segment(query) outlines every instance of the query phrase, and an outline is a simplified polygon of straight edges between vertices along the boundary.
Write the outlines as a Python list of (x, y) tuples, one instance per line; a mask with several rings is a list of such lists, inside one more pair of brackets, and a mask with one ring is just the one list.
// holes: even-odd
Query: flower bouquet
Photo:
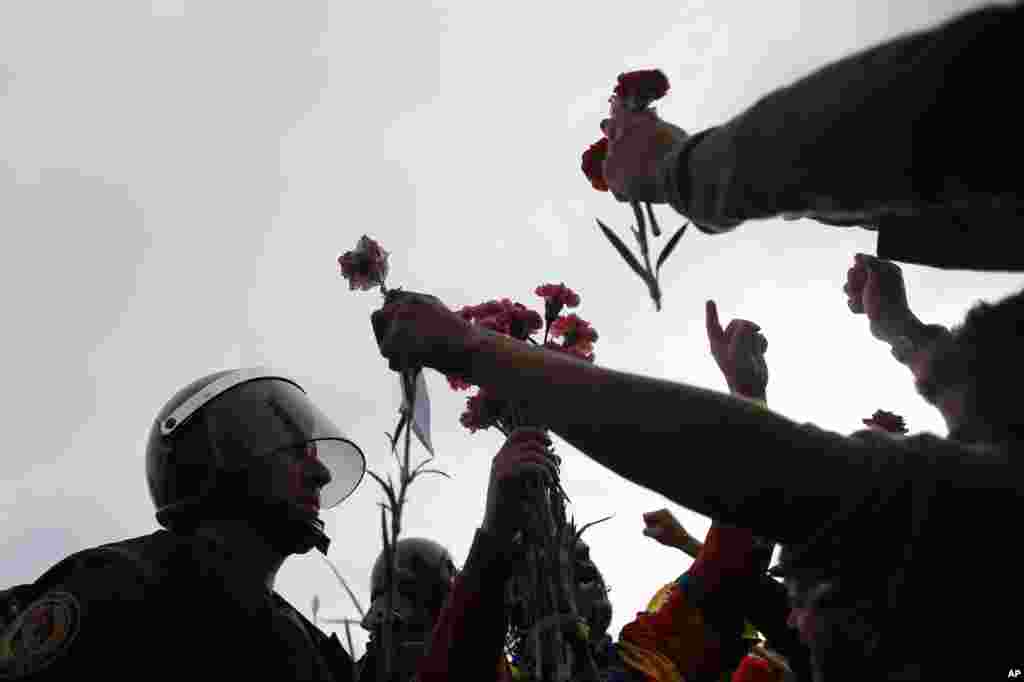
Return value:
[[(659, 280), (660, 268), (675, 249), (689, 224), (685, 223), (669, 238), (652, 267), (647, 231), (649, 221), (653, 237), (661, 237), (661, 230), (650, 202), (643, 202), (643, 211), (639, 201), (630, 200), (638, 228), (629, 228), (638, 244), (643, 264), (616, 234), (612, 229), (599, 219), (596, 224), (630, 267), (643, 281), (647, 286), (656, 310), (660, 311), (662, 294)], [(668, 78), (659, 70), (643, 70), (620, 74), (610, 100), (611, 120), (621, 119), (626, 113), (655, 112), (650, 104), (664, 96), (669, 90)], [(590, 146), (582, 155), (582, 170), (595, 190), (605, 192), (610, 191), (604, 176), (604, 164), (608, 153), (609, 139), (605, 136)], [(659, 130), (663, 147), (670, 147), (678, 140), (669, 128)]]
[[(558, 479), (560, 459), (550, 447), (547, 453), (554, 465), (554, 479), (538, 476), (527, 482), (525, 530), (516, 538), (517, 551), (523, 559), (522, 568), (506, 585), (506, 610), (509, 620), (507, 654), (530, 679), (567, 681), (581, 670), (594, 672), (594, 662), (587, 649), (578, 645), (581, 627), (575, 603), (573, 555), (576, 541), (582, 531), (576, 532), (574, 521), (566, 519), (566, 496)], [(544, 300), (544, 315), (506, 298), (464, 307), (459, 314), (470, 323), (555, 352), (565, 353), (589, 362), (594, 360), (593, 346), (599, 335), (590, 323), (575, 314), (562, 314), (565, 309), (578, 307), (581, 298), (563, 283), (539, 285), (534, 292)], [(472, 433), (493, 427), (506, 436), (519, 427), (545, 428), (543, 416), (532, 412), (528, 404), (513, 400), (479, 387), (469, 399), (459, 421)], [(449, 385), (455, 390), (468, 390), (473, 386), (462, 377), (448, 376)], [(542, 330), (543, 334), (538, 340), (533, 336)]]

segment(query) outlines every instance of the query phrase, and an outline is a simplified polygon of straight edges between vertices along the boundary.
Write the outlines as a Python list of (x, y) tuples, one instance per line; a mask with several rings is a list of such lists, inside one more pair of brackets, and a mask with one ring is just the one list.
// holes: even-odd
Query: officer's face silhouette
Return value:
[(320, 490), (332, 480), (329, 471), (319, 459), (315, 441), (298, 446), (280, 450), (267, 458), (270, 469), (270, 497), (292, 503), (311, 512), (318, 513), (320, 509)]
[[(400, 555), (397, 576), (396, 602), (393, 607), (396, 629), (399, 637), (407, 636), (417, 638), (431, 630), (437, 615), (437, 605), (433, 603), (434, 597), (432, 588), (435, 578), (432, 571), (427, 574), (416, 570), (417, 566)], [(386, 602), (385, 593), (389, 587), (385, 577), (373, 582), (371, 597), (371, 607), (367, 612), (362, 622), (362, 628), (372, 632), (380, 628), (386, 618), (385, 607)]]

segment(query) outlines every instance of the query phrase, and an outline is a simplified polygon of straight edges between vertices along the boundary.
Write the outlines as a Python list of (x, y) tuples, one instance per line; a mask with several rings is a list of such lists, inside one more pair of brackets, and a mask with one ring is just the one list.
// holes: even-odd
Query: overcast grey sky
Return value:
[[(738, 316), (758, 321), (769, 340), (770, 406), (791, 417), (848, 434), (879, 407), (904, 415), (911, 430), (944, 433), (942, 420), (914, 394), (908, 373), (847, 309), (841, 288), (855, 252), (874, 252), (874, 233), (801, 221), (752, 223), (726, 236), (687, 235), (664, 271), (665, 310), (655, 314), (643, 287), (596, 231), (594, 217), (625, 230), (630, 210), (592, 189), (579, 170), (580, 153), (594, 141), (618, 72), (661, 67), (673, 85), (659, 112), (692, 132), (734, 115), (769, 91), (832, 59), (908, 30), (928, 26), (981, 3), (912, 0), (638, 3), (375, 3), (190, 0), (0, 3), (0, 220), (7, 249), (2, 273), (7, 449), (0, 463), (0, 588), (33, 580), (61, 557), (88, 546), (151, 532), (156, 526), (144, 479), (144, 440), (152, 418), (171, 393), (198, 376), (227, 367), (267, 364), (290, 372), (366, 451), (371, 469), (391, 470), (384, 434), (394, 426), (398, 402), (396, 382), (376, 349), (368, 319), (380, 297), (348, 292), (334, 260), (367, 232), (392, 252), (390, 284), (433, 292), (454, 307), (504, 295), (536, 306), (535, 285), (563, 280), (584, 298), (579, 312), (600, 331), (599, 364), (725, 390), (706, 346), (703, 301), (716, 298), (724, 322)], [(641, 513), (667, 505), (662, 497), (621, 480), (559, 442), (573, 515), (582, 523), (614, 512), (614, 519), (588, 531), (592, 553), (612, 587), (614, 635), (663, 583), (683, 572), (690, 561), (642, 536)], [(457, 422), (466, 396), (430, 375), (437, 461), (454, 479), (428, 478), (413, 485), (405, 534), (436, 538), (462, 562), (482, 514), (488, 468), (501, 442), (499, 433), (468, 434)], [(911, 305), (926, 322), (955, 323), (969, 304), (1013, 292), (1022, 277), (904, 266)], [(369, 569), (380, 547), (376, 520), (380, 489), (368, 479), (344, 505), (326, 515), (334, 541), (329, 555), (367, 603)], [(286, 562), (277, 588), (308, 615), (312, 594), (320, 593), (327, 617), (355, 613), (324, 563), (313, 553)], [(681, 476), (699, 476), (700, 458), (714, 455), (714, 443), (681, 443), (679, 452), (660, 455)], [(702, 537), (710, 521), (669, 504), (692, 533)], [(675, 227), (682, 220), (662, 208), (662, 222)]]

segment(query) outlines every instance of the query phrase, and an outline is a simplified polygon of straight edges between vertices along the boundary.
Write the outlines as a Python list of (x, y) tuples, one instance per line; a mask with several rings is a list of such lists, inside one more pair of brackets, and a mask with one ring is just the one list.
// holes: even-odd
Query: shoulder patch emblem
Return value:
[(71, 593), (55, 591), (46, 594), (32, 603), (0, 633), (0, 680), (17, 679), (43, 670), (56, 660), (69, 648), (79, 631), (81, 608), (77, 599)]

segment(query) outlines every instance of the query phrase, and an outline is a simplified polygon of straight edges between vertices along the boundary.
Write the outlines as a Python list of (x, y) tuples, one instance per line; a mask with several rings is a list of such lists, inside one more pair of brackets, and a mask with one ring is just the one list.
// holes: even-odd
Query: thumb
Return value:
[(656, 539), (664, 535), (664, 529), (660, 527), (656, 526), (648, 526), (643, 529), (643, 535)]
[(725, 332), (722, 328), (719, 318), (716, 303), (712, 300), (706, 301), (706, 328), (709, 341), (713, 347), (720, 345), (725, 342)]

